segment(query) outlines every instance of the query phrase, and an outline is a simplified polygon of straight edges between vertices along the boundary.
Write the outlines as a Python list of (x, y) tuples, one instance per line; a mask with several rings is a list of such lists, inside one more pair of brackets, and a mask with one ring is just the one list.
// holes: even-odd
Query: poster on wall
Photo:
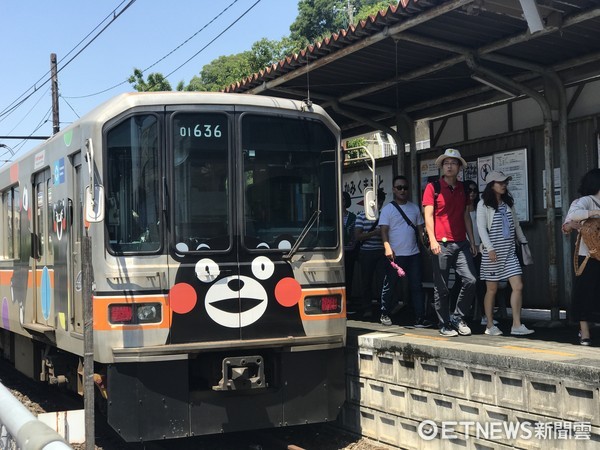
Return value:
[(464, 175), (463, 180), (466, 181), (472, 181), (478, 184), (478, 162), (476, 161), (468, 161), (467, 166), (464, 171)]
[(493, 168), (493, 156), (489, 155), (491, 156), (480, 157), (477, 162), (478, 166), (477, 175), (477, 182), (480, 192), (483, 192), (487, 183), (487, 176), (492, 172)]
[[(367, 187), (372, 187), (372, 172), (366, 166), (364, 170), (343, 173), (343, 191), (350, 193), (352, 204), (348, 210), (356, 214), (364, 210), (364, 202), (363, 204), (364, 190)], [(386, 204), (393, 199), (392, 192), (392, 185), (393, 173), (391, 164), (386, 166), (376, 167), (376, 189), (383, 188), (386, 193), (386, 198), (384, 204)]]
[(420, 163), (420, 174), (421, 188), (421, 192), (426, 188), (427, 183), (439, 178), (440, 174), (440, 170), (435, 163), (436, 159), (429, 159), (427, 160), (422, 160)]
[(527, 149), (518, 149), (513, 151), (502, 152), (494, 154), (494, 161), (493, 166), (494, 170), (502, 172), (512, 177), (509, 186), (509, 190), (515, 201), (515, 209), (519, 221), (529, 221), (529, 197), (528, 178)]
[(527, 149), (519, 149), (510, 151), (495, 153), (496, 154), (478, 158), (477, 162), (478, 168), (478, 173), (477, 182), (481, 193), (487, 185), (487, 178), (492, 171), (500, 171), (513, 178), (509, 184), (509, 190), (515, 201), (515, 210), (519, 221), (530, 221), (529, 210)]

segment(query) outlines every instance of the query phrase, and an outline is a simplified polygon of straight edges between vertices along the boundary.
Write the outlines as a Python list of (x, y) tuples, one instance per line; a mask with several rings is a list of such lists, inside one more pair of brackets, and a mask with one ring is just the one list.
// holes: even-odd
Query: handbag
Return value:
[(528, 243), (521, 243), (517, 242), (516, 248), (516, 252), (519, 263), (523, 266), (528, 266), (533, 265), (533, 259), (530, 248)]
[[(574, 258), (574, 267), (576, 276), (580, 276), (585, 268), (590, 257), (595, 259), (600, 260), (600, 218), (589, 218), (584, 221), (578, 233), (575, 247)], [(580, 242), (582, 238), (588, 248), (588, 254), (580, 266), (578, 261)]]
[(530, 248), (528, 244), (529, 243), (522, 243), (521, 246), (522, 253), (523, 263), (524, 266), (528, 266), (533, 265), (533, 259)]

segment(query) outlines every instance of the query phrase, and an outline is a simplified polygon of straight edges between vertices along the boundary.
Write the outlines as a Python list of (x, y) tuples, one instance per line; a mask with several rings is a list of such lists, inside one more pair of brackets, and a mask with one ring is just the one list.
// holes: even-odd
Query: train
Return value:
[[(82, 393), (86, 329), (93, 338), (93, 372), (95, 404), (106, 414), (108, 424), (128, 443), (313, 423), (335, 420), (345, 396), (344, 349), (347, 336), (342, 234), (341, 167), (343, 159), (339, 128), (323, 109), (311, 102), (240, 94), (189, 92), (134, 92), (112, 98), (0, 170), (0, 298), (0, 350), (24, 375)], [(91, 267), (91, 283), (86, 281), (86, 267)], [(92, 315), (86, 322), (85, 301)]]

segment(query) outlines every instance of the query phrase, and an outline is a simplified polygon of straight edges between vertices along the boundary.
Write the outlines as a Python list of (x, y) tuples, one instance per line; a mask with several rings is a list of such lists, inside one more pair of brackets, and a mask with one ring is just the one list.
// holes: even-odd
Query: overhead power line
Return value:
[[(66, 54), (69, 55), (79, 46), (110, 17), (112, 17), (108, 23), (82, 48), (70, 59), (66, 63), (62, 64), (57, 73), (64, 69), (112, 24), (122, 14), (137, 0), (130, 0), (121, 11), (117, 12), (117, 9), (128, 0), (123, 0), (111, 13), (71, 50)], [(49, 82), (51, 78), (48, 76), (51, 71), (48, 71), (27, 90), (0, 112), (0, 122), (4, 120), (8, 115), (15, 110), (31, 97), (37, 90)], [(28, 94), (29, 90), (33, 90), (32, 92)], [(63, 57), (60, 62), (64, 61)]]
[[(140, 72), (143, 74), (174, 53), (186, 44), (201, 32), (203, 31), (220, 17), (240, 0), (234, 0), (220, 12), (187, 39), (143, 70)], [(87, 98), (99, 95), (114, 89), (129, 82), (129, 78), (122, 81), (110, 87), (94, 93), (78, 96), (67, 96), (69, 97), (62, 96), (62, 98), (75, 99)], [(236, 21), (236, 22), (261, 1), (259, 0), (247, 10)], [(174, 71), (171, 74), (180, 68), (196, 56), (199, 52), (191, 58), (187, 60), (184, 64), (180, 66)], [(230, 28), (234, 24), (231, 24), (227, 29), (217, 36), (218, 37)], [(213, 42), (216, 38), (208, 44), (201, 51)]]

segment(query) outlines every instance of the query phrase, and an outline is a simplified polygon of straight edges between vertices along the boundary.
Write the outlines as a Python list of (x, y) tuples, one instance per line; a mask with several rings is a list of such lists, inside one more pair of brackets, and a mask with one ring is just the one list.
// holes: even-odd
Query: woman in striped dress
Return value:
[(485, 334), (494, 336), (503, 335), (502, 331), (493, 323), (493, 310), (499, 281), (508, 280), (512, 289), (510, 300), (513, 320), (511, 335), (526, 335), (534, 332), (521, 323), (522, 293), (523, 286), (522, 277), (522, 270), (516, 255), (515, 235), (519, 243), (525, 244), (527, 240), (521, 229), (513, 208), (514, 200), (508, 190), (508, 182), (513, 178), (496, 171), (488, 174), (486, 187), (482, 195), (483, 204), (477, 210), (477, 225), (483, 249), (480, 274), (480, 278), (486, 281), (486, 293), (484, 299), (484, 307), (487, 320)]

